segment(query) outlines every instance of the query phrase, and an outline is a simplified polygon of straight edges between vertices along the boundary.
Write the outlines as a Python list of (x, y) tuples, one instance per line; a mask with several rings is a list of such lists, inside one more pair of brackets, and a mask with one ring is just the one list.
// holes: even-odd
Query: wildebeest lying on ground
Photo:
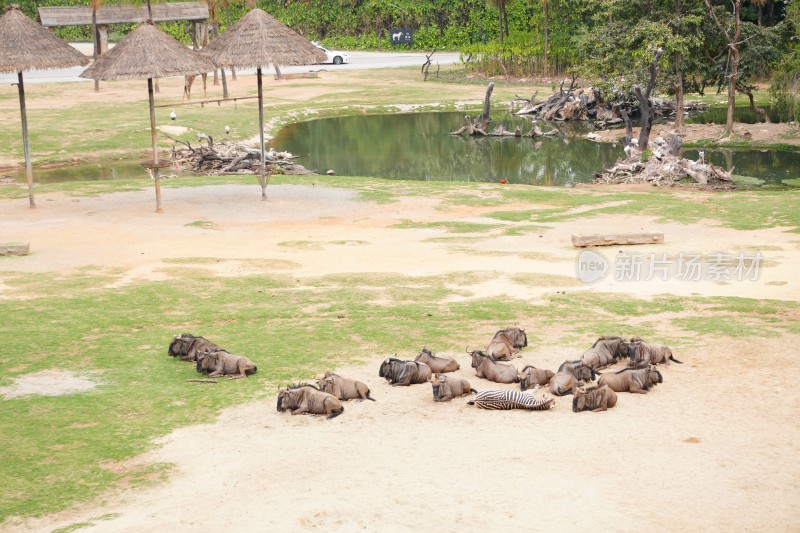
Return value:
[(426, 347), (424, 347), (416, 358), (415, 361), (427, 364), (433, 373), (444, 373), (456, 371), (460, 369), (460, 365), (454, 358), (447, 356), (438, 356), (434, 354)]
[(340, 415), (344, 412), (344, 407), (339, 399), (331, 394), (324, 392), (309, 384), (296, 384), (287, 387), (279, 392), (277, 400), (277, 411), (282, 412), (288, 410), (294, 415), (307, 413), (314, 414), (325, 414), (330, 419)]
[(432, 385), (433, 394), (435, 402), (440, 402), (449, 401), (456, 397), (478, 392), (472, 387), (469, 382), (456, 376), (446, 376), (436, 372), (430, 380)]
[(499, 363), (482, 351), (477, 350), (470, 352), (472, 359), (471, 367), (475, 368), (477, 377), (500, 383), (516, 383), (520, 381), (516, 368), (509, 364)]
[(661, 374), (654, 365), (650, 365), (646, 368), (636, 369), (628, 368), (612, 373), (605, 373), (598, 379), (598, 386), (606, 385), (616, 392), (627, 392), (645, 394), (648, 392), (649, 388), (663, 382), (663, 378)]
[(330, 371), (326, 371), (323, 378), (318, 380), (318, 385), (320, 390), (336, 396), (339, 400), (362, 399), (366, 399), (376, 401), (370, 395), (370, 391), (367, 385), (359, 381), (342, 377)]
[(593, 381), (599, 373), (582, 361), (565, 361), (551, 379), (549, 384), (551, 393), (558, 396), (574, 393), (578, 386), (582, 386), (586, 382)]
[(521, 390), (524, 391), (533, 387), (548, 384), (555, 374), (551, 370), (539, 369), (531, 365), (526, 365), (518, 374)]
[(582, 389), (577, 389), (574, 394), (573, 403), (573, 412), (591, 411), (596, 412), (604, 411), (615, 406), (617, 401), (617, 394), (607, 386), (605, 385), (601, 387), (588, 390)]
[(379, 377), (383, 377), (393, 385), (408, 386), (412, 384), (426, 383), (432, 374), (430, 367), (426, 364), (415, 361), (405, 361), (392, 357), (388, 357), (382, 362), (379, 372)]
[(664, 363), (665, 366), (669, 366), (669, 361), (671, 360), (679, 364), (683, 364), (682, 362), (674, 358), (672, 351), (669, 347), (661, 344), (644, 342), (640, 339), (631, 339), (629, 350), (629, 366), (636, 366), (642, 362), (647, 362), (653, 364), (657, 364)]
[(195, 361), (199, 352), (208, 351), (215, 349), (222, 349), (218, 345), (208, 340), (201, 336), (197, 336), (187, 333), (174, 336), (168, 348), (168, 355), (179, 358), (184, 361)]
[(475, 405), (482, 409), (497, 410), (524, 409), (531, 410), (547, 410), (552, 409), (555, 405), (555, 400), (545, 395), (540, 399), (535, 399), (534, 394), (538, 389), (538, 387), (532, 391), (523, 392), (514, 390), (483, 390), (478, 392), (474, 400), (468, 402), (468, 405)]
[(511, 360), (518, 353), (520, 349), (527, 346), (527, 337), (523, 328), (507, 328), (496, 332), (487, 349), (487, 354), (496, 360)]
[(584, 352), (581, 358), (585, 363), (596, 370), (616, 363), (618, 359), (628, 357), (629, 355), (629, 344), (624, 338), (617, 336), (604, 336), (597, 339), (593, 346)]
[(224, 350), (218, 350), (206, 351), (198, 353), (196, 361), (196, 366), (197, 372), (207, 374), (209, 378), (218, 377), (224, 375), (228, 376), (232, 379), (242, 378), (257, 372), (257, 366), (247, 358), (243, 356), (234, 355)]

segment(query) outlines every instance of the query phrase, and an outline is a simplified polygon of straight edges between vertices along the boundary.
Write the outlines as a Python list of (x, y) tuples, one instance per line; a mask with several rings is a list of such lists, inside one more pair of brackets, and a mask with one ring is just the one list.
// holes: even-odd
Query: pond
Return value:
[[(397, 179), (484, 182), (496, 182), (504, 178), (511, 183), (566, 186), (592, 181), (593, 173), (613, 164), (623, 153), (621, 147), (597, 143), (580, 138), (588, 129), (586, 124), (562, 124), (558, 125), (570, 138), (482, 138), (448, 135), (463, 124), (464, 113), (459, 112), (370, 115), (329, 118), (293, 124), (284, 128), (269, 144), (277, 150), (285, 150), (301, 157), (300, 161), (305, 167), (324, 173), (330, 168), (340, 175), (380, 177)], [(528, 119), (506, 115), (492, 125), (502, 124), (512, 132), (517, 125), (525, 133), (531, 128)]]
[[(567, 137), (537, 139), (521, 138), (486, 138), (454, 136), (448, 134), (462, 125), (464, 113), (458, 112), (388, 115), (367, 115), (320, 119), (286, 126), (269, 144), (277, 150), (285, 150), (301, 157), (300, 164), (323, 173), (332, 168), (337, 174), (417, 180), (474, 181), (495, 182), (505, 178), (508, 182), (535, 185), (566, 186), (591, 182), (594, 173), (611, 166), (623, 155), (622, 146), (593, 142), (583, 138), (592, 127), (585, 123), (561, 123), (556, 125)], [(707, 160), (726, 169), (736, 166), (735, 173), (765, 179), (765, 186), (782, 187), (781, 179), (800, 177), (800, 153), (784, 151), (709, 149), (706, 155)], [(494, 122), (512, 131), (518, 126), (524, 132), (531, 128), (528, 119), (507, 115)], [(685, 150), (685, 156), (697, 159), (697, 150)]]
[[(594, 173), (613, 165), (623, 152), (620, 146), (593, 142), (583, 138), (592, 127), (585, 123), (565, 123), (555, 124), (564, 133), (556, 138), (480, 138), (448, 135), (463, 124), (464, 112), (430, 113), (366, 115), (320, 119), (286, 126), (271, 142), (271, 147), (300, 156), (299, 163), (322, 174), (332, 168), (337, 174), (395, 179), (494, 182), (504, 179), (511, 183), (568, 187), (592, 181)], [(765, 179), (765, 187), (783, 187), (781, 180), (800, 177), (800, 152), (756, 150), (713, 149), (707, 151), (707, 160), (726, 169), (736, 166), (735, 173)], [(149, 178), (137, 161), (118, 161), (34, 169), (34, 179), (38, 184), (71, 181)], [(531, 128), (528, 119), (507, 115), (494, 120), (511, 131), (518, 126), (524, 132)], [(0, 172), (0, 181), (25, 182), (25, 171)], [(697, 151), (686, 149), (685, 156), (697, 159)], [(177, 175), (189, 175), (188, 171), (182, 170)], [(166, 169), (165, 173), (174, 174), (174, 169)]]

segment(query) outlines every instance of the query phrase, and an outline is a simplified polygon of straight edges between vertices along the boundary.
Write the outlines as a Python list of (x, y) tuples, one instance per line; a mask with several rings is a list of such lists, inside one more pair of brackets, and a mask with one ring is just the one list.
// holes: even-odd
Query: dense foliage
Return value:
[[(728, 75), (727, 43), (710, 16), (705, 0), (608, 0), (601, 2), (568, 0), (330, 0), (317, 3), (310, 0), (209, 0), (212, 18), (222, 31), (255, 4), (302, 34), (337, 49), (378, 49), (460, 50), (467, 69), (486, 75), (533, 76), (561, 76), (573, 72), (599, 80), (605, 90), (625, 94), (633, 83), (640, 83), (655, 49), (665, 49), (660, 61), (659, 91), (670, 93), (723, 87)], [(773, 91), (787, 109), (792, 98), (781, 92), (785, 86), (790, 91), (797, 76), (797, 28), (800, 21), (800, 0), (742, 0), (741, 81), (745, 87), (754, 87), (754, 79), (768, 79), (774, 66), (780, 64), (777, 92)], [(35, 16), (37, 7), (52, 5), (90, 5), (91, 0), (15, 0), (28, 15)], [(163, 29), (183, 42), (191, 42), (191, 24), (177, 22), (161, 24)], [(68, 40), (90, 40), (91, 27), (60, 27), (56, 33)], [(399, 28), (414, 29), (413, 44), (392, 47), (390, 33)], [(733, 0), (712, 0), (716, 14), (725, 23), (730, 23)], [(111, 39), (118, 38), (130, 29), (127, 25), (111, 27)], [(106, 5), (130, 0), (98, 0)]]

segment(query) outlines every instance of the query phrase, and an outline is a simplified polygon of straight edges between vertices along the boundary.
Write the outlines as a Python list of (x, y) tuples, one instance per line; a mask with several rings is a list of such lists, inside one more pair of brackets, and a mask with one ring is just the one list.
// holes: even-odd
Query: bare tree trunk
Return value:
[(659, 49), (654, 52), (653, 60), (650, 66), (650, 76), (646, 92), (643, 94), (639, 86), (634, 86), (633, 90), (639, 102), (641, 118), (641, 127), (638, 142), (639, 149), (643, 151), (648, 148), (649, 137), (652, 126), (652, 121), (654, 117), (654, 109), (650, 101), (650, 96), (656, 80), (657, 70), (657, 64), (659, 59), (663, 53), (663, 49)]
[(484, 105), (482, 114), (476, 118), (475, 123), (475, 127), (479, 129), (486, 130), (488, 126), (491, 121), (490, 110), (490, 103), (491, 95), (493, 91), (494, 87), (494, 83), (490, 82), (487, 87), (485, 95)]
[(502, 0), (498, 3), (498, 13), (499, 31), (499, 35), (500, 43), (502, 46), (504, 37), (503, 32), (503, 17), (501, 5), (502, 5)]
[(725, 37), (728, 49), (728, 63), (730, 66), (730, 71), (728, 89), (728, 107), (725, 136), (730, 136), (733, 132), (735, 101), (735, 94), (737, 85), (739, 56), (739, 39), (741, 32), (741, 0), (733, 0), (733, 14), (735, 22), (735, 29), (732, 35), (721, 23), (718, 19), (710, 0), (705, 0), (706, 4), (713, 19), (718, 27)]
[(549, 0), (542, 0), (544, 12), (544, 59), (545, 65), (544, 72), (545, 76), (549, 76), (549, 63), (548, 59), (549, 45)]
[(683, 84), (682, 61), (682, 54), (678, 53), (675, 56), (676, 82), (675, 92), (676, 98), (676, 108), (675, 127), (679, 130), (684, 127), (684, 91)]
[(625, 109), (621, 107), (616, 103), (612, 108), (613, 112), (618, 116), (622, 118), (626, 128), (626, 134), (624, 140), (624, 145), (628, 147), (631, 143), (633, 137), (632, 128), (632, 122)]
[(754, 112), (759, 115), (764, 119), (765, 123), (772, 123), (768, 115), (764, 109), (754, 104), (754, 96), (751, 88), (747, 86), (740, 86), (736, 88), (740, 92), (748, 96), (750, 109)]
[[(684, 124), (684, 118), (683, 114), (684, 100), (683, 74), (682, 69), (682, 55), (679, 51), (675, 56), (674, 63), (675, 61), (676, 85), (675, 91), (676, 99), (676, 110), (675, 127), (679, 130), (683, 128)], [(675, 0), (675, 12), (676, 18), (680, 26), (682, 16), (682, 7), (681, 0)], [(683, 29), (679, 26), (678, 30)]]

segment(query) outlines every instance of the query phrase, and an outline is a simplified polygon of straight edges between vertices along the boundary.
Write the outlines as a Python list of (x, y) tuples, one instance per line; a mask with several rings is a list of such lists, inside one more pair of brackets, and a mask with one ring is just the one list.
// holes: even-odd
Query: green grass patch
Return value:
[(185, 224), (185, 226), (190, 227), (196, 227), (202, 229), (209, 229), (213, 227), (214, 225), (212, 222), (208, 221), (196, 221), (189, 223)]
[[(690, 299), (664, 295), (648, 300), (613, 294), (567, 290), (565, 294), (550, 294), (540, 304), (512, 298), (488, 298), (453, 302), (449, 298), (466, 294), (461, 288), (503, 274), (475, 272), (423, 277), (360, 273), (297, 280), (290, 276), (258, 275), (233, 278), (215, 277), (201, 269), (173, 270), (174, 280), (142, 282), (112, 289), (102, 287), (116, 276), (87, 269), (73, 277), (4, 274), (13, 294), (24, 298), (4, 300), (0, 330), (6, 356), (0, 362), (0, 387), (12, 386), (16, 378), (41, 370), (64, 369), (95, 377), (100, 384), (92, 391), (52, 397), (28, 396), (4, 400), (0, 416), (0, 446), (6, 452), (0, 466), (0, 521), (14, 515), (31, 516), (59, 510), (90, 499), (116, 485), (157, 483), (169, 470), (165, 465), (124, 473), (109, 466), (147, 450), (155, 438), (181, 426), (211, 421), (222, 408), (265, 397), (276, 385), (312, 376), (320, 371), (364, 358), (393, 353), (412, 355), (426, 344), (456, 350), (510, 324), (535, 324), (541, 333), (553, 326), (582, 338), (634, 331), (645, 337), (655, 338), (665, 317), (687, 334), (746, 336), (773, 335), (799, 326), (793, 304), (732, 298)], [(236, 353), (246, 354), (258, 364), (259, 372), (246, 380), (224, 381), (206, 388), (186, 381), (198, 376), (192, 364), (171, 359), (165, 354), (172, 335), (182, 332), (200, 333)], [(569, 277), (518, 274), (513, 281), (527, 286), (568, 287), (578, 283)], [(693, 311), (691, 318), (671, 318), (681, 311)], [(531, 331), (530, 344), (535, 346), (542, 334)], [(209, 258), (196, 258), (201, 266)]]
[(491, 231), (497, 228), (499, 225), (454, 221), (424, 222), (415, 222), (408, 220), (394, 225), (391, 227), (402, 229), (426, 229), (443, 230), (449, 233), (479, 233)]

